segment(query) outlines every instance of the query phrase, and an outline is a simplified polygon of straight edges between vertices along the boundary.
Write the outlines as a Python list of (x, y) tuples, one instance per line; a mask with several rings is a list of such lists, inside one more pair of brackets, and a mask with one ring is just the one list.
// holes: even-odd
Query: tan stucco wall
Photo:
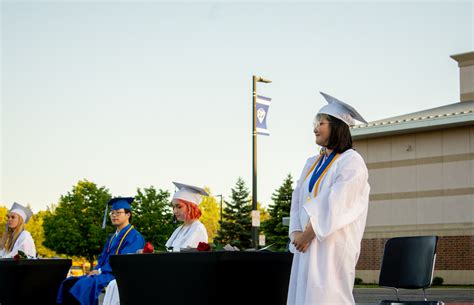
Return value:
[[(435, 235), (440, 236), (474, 236), (474, 126), (464, 127), (362, 140), (355, 141), (354, 145), (366, 162), (369, 172), (369, 181), (371, 188), (368, 217), (364, 238), (368, 239), (379, 238), (388, 238), (400, 236)], [(436, 270), (435, 275), (443, 278), (445, 284), (474, 284), (474, 270)], [(379, 274), (379, 270), (357, 270), (356, 276), (362, 278), (365, 283), (377, 283)]]
[(460, 72), (460, 87), (461, 95), (470, 93), (474, 92), (474, 65), (470, 65), (472, 66), (461, 67)]
[(463, 127), (430, 132), (356, 141), (354, 145), (364, 158), (369, 169), (369, 182), (371, 186), (370, 208), (367, 223), (368, 228), (375, 226), (396, 226), (438, 224), (469, 223), (474, 222), (474, 127)]

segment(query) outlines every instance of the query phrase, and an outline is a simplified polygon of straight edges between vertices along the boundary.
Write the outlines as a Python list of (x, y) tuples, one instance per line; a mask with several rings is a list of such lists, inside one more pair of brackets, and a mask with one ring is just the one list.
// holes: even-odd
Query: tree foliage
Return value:
[(173, 223), (173, 214), (170, 205), (170, 193), (161, 189), (157, 190), (151, 185), (149, 188), (137, 189), (137, 194), (133, 203), (132, 202), (133, 214), (132, 222), (137, 229), (143, 236), (145, 240), (151, 242), (157, 250), (165, 250), (165, 244), (167, 240), (171, 235), (177, 224)]
[(105, 207), (111, 196), (108, 190), (104, 187), (98, 187), (92, 182), (84, 180), (78, 182), (68, 194), (61, 196), (58, 204), (54, 211), (44, 216), (44, 245), (55, 252), (69, 256), (79, 256), (84, 257), (92, 264), (94, 260), (102, 250), (105, 241), (109, 232), (114, 230), (113, 226), (109, 222), (107, 230), (101, 230)]
[(268, 213), (267, 208), (260, 203), (261, 202), (257, 202), (257, 209), (260, 213), (260, 222), (262, 223), (269, 219), (270, 218), (270, 214)]
[[(203, 196), (202, 200), (199, 206), (202, 213), (200, 220), (206, 228), (208, 234), (209, 242), (213, 242), (214, 238), (216, 235), (220, 227), (219, 221), (220, 219), (220, 203), (217, 202), (216, 197), (212, 196)], [(210, 189), (206, 189), (207, 192), (210, 193)]]
[(283, 226), (281, 218), (289, 216), (291, 207), (291, 200), (293, 189), (293, 182), (290, 173), (286, 178), (283, 183), (272, 195), (272, 199), (273, 203), (270, 205), (268, 210), (270, 215), (270, 218), (262, 223), (262, 229), (265, 233), (266, 237), (266, 244), (269, 245), (274, 243), (273, 249), (285, 251), (288, 240), (288, 227)]
[(236, 246), (241, 249), (250, 248), (251, 246), (251, 201), (249, 196), (249, 192), (242, 178), (239, 177), (234, 188), (232, 188), (231, 193), (230, 201), (225, 201), (225, 206), (224, 210), (223, 221), (216, 237), (215, 236), (215, 241), (222, 244), (231, 244), (232, 246)]
[(43, 224), (44, 222), (44, 218), (46, 215), (50, 215), (50, 211), (41, 211), (31, 217), (30, 221), (26, 224), (25, 229), (30, 232), (34, 241), (38, 257), (49, 258), (57, 256), (55, 252), (44, 246), (44, 240), (45, 240)]
[(4, 206), (0, 206), (0, 237), (2, 236), (5, 231), (6, 227), (7, 219), (7, 215), (9, 210), (5, 207)]

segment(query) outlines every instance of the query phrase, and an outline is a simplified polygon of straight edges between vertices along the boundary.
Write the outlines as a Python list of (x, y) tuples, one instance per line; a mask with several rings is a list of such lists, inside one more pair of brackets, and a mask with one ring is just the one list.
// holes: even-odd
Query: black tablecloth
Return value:
[(219, 304), (266, 305), (285, 305), (286, 301), (292, 258), (292, 254), (280, 252), (187, 252), (183, 253), (171, 253), (116, 255), (111, 256), (110, 261), (119, 289), (121, 305), (139, 305), (143, 304), (164, 305), (215, 305)]
[(10, 305), (55, 304), (56, 297), (60, 283), (66, 278), (69, 269), (71, 265), (71, 259), (49, 259), (23, 260), (15, 261), (11, 259), (0, 259), (0, 305)]

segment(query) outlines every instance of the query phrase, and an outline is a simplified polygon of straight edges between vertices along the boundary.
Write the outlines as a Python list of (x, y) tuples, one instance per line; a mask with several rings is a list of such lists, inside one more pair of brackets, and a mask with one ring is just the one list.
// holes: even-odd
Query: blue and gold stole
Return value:
[[(122, 244), (124, 240), (129, 233), (134, 227), (135, 226), (131, 225), (122, 237), (118, 246), (115, 253), (117, 255)], [(119, 231), (119, 234), (114, 234), (114, 235), (110, 240), (107, 251), (107, 253), (109, 253), (111, 248), (112, 243), (116, 236), (117, 236), (121, 233)]]
[(325, 161), (323, 157), (326, 151), (323, 150), (320, 154), (319, 158), (315, 162), (307, 174), (305, 179), (305, 181), (312, 172), (312, 175), (310, 179), (308, 192), (309, 192), (307, 201), (309, 201), (311, 192), (314, 190), (314, 197), (318, 196), (317, 195), (319, 185), (327, 172), (334, 162), (339, 156), (340, 154), (333, 151)]

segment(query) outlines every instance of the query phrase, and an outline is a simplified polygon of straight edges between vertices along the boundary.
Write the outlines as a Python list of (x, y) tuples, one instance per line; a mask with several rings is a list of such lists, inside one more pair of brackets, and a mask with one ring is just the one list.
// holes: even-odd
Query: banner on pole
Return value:
[(257, 134), (264, 135), (269, 135), (269, 132), (267, 126), (267, 118), (269, 109), (271, 102), (271, 98), (266, 97), (258, 95), (257, 94), (256, 107), (256, 128)]
[(260, 227), (260, 211), (258, 210), (252, 210), (251, 212), (252, 226), (255, 227)]

